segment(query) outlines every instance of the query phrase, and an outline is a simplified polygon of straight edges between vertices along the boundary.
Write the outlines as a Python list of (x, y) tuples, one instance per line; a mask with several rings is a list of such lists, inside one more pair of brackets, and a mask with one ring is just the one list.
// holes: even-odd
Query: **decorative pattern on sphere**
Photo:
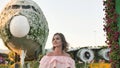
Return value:
[[(48, 35), (49, 31), (48, 24), (44, 15), (43, 14), (43, 13), (38, 5), (34, 2), (30, 0), (11, 0), (5, 7), (3, 11), (1, 12), (0, 17), (0, 33), (1, 37), (5, 43), (8, 48), (19, 54), (20, 54), (20, 50), (23, 49), (23, 50), (27, 50), (27, 52), (28, 57), (33, 56), (37, 53), (39, 54), (39, 52), (40, 52), (42, 48), (44, 48)], [(9, 26), (11, 21), (15, 16), (19, 16), (20, 15), (25, 16), (28, 20), (30, 27), (29, 33), (25, 36), (21, 38), (14, 37), (10, 32), (10, 26)], [(32, 54), (30, 54), (28, 53), (30, 51), (32, 53), (31, 51), (35, 52), (34, 51), (36, 52)], [(23, 23), (22, 21), (21, 24)]]

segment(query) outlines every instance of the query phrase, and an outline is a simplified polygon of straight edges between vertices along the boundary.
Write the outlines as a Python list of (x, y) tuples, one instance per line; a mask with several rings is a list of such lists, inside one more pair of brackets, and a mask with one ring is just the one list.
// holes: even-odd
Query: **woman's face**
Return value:
[(53, 38), (52, 43), (54, 47), (58, 47), (62, 46), (62, 41), (60, 36), (59, 35), (55, 35)]

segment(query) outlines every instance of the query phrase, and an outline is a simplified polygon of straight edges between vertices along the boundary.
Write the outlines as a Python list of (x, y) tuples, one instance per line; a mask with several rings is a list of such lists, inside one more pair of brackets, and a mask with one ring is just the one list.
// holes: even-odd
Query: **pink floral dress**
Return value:
[(70, 57), (66, 56), (46, 56), (48, 55), (45, 56), (41, 59), (39, 68), (75, 68), (75, 64), (74, 60)]

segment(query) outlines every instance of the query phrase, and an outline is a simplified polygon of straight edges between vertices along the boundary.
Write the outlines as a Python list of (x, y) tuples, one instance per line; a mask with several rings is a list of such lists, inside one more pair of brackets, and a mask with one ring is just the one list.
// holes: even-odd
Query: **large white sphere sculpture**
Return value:
[(29, 23), (26, 17), (21, 15), (17, 16), (13, 17), (13, 18), (10, 23), (10, 31), (13, 36), (18, 37), (23, 37), (27, 35), (29, 33), (30, 27)]

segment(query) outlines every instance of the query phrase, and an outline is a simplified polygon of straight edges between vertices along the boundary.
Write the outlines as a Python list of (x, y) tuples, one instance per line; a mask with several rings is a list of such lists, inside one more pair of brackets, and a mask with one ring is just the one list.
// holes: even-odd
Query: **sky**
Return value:
[[(106, 45), (105, 40), (106, 40), (105, 33), (103, 30), (103, 28), (104, 22), (103, 24), (104, 13), (103, 8), (104, 8), (103, 4), (103, 0), (32, 0), (34, 1), (39, 5), (45, 16), (47, 20), (49, 28), (49, 35), (46, 43), (46, 47), (45, 48), (47, 49), (52, 47), (52, 38), (54, 34), (54, 33), (59, 32), (64, 34), (66, 39), (69, 44), (70, 47), (74, 47), (74, 48), (78, 47), (91, 46), (101, 46)], [(2, 10), (4, 6), (9, 0), (0, 0), (0, 11)], [(4, 45), (3, 47), (2, 45), (0, 46), (4, 48), (2, 49), (6, 49)]]

